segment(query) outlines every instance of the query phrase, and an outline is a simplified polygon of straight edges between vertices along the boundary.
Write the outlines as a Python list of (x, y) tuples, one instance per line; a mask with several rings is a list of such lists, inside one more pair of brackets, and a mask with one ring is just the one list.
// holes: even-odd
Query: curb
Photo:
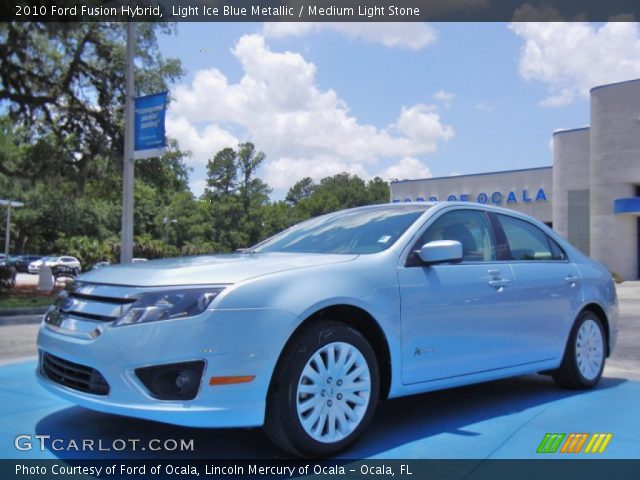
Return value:
[(49, 306), (44, 306), (40, 307), (34, 307), (12, 308), (0, 308), (0, 317), (10, 316), (31, 315), (44, 314), (48, 310)]

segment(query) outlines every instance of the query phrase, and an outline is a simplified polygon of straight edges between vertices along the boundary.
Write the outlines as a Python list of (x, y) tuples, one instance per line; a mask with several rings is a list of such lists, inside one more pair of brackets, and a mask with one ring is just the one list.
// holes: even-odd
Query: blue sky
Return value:
[(573, 23), (508, 24), (502, 23), (432, 24), (178, 23), (176, 35), (162, 37), (159, 44), (164, 55), (180, 58), (188, 74), (172, 89), (173, 101), (167, 121), (168, 132), (194, 153), (188, 162), (193, 168), (190, 187), (198, 195), (203, 190), (207, 159), (226, 146), (234, 147), (239, 141), (252, 141), (268, 157), (259, 175), (274, 188), (273, 199), (282, 198), (291, 184), (308, 174), (316, 180), (345, 170), (367, 178), (379, 175), (388, 180), (525, 168), (552, 165), (551, 134), (556, 130), (589, 125), (589, 87), (640, 77), (640, 29), (636, 23), (587, 24)]

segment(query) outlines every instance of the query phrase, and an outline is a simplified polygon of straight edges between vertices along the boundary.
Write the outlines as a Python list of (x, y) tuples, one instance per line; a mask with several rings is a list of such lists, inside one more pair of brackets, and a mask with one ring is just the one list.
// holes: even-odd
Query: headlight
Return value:
[(136, 301), (129, 305), (120, 317), (115, 321), (114, 326), (130, 325), (163, 320), (188, 318), (201, 314), (224, 288), (202, 288), (200, 289), (181, 289), (144, 293)]

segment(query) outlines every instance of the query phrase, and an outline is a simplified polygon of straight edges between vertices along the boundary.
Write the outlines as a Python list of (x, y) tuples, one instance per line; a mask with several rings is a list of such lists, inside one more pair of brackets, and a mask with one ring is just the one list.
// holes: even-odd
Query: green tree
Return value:
[[(125, 24), (97, 22), (75, 23), (60, 23), (14, 22), (0, 24), (0, 102), (15, 126), (26, 128), (32, 144), (45, 138), (57, 154), (53, 157), (41, 155), (30, 159), (31, 175), (62, 168), (67, 177), (73, 176), (81, 186), (87, 178), (101, 174), (101, 168), (106, 166), (112, 171), (120, 171), (123, 148), (123, 127), (126, 47), (125, 42)], [(157, 31), (170, 32), (173, 27), (165, 23), (146, 22), (137, 24), (136, 83), (139, 93), (151, 93), (168, 89), (168, 85), (183, 74), (179, 60), (163, 58), (159, 51), (156, 38)], [(23, 169), (4, 165), (1, 171), (6, 175), (22, 177), (28, 173)]]
[(313, 193), (327, 193), (334, 196), (338, 201), (340, 208), (350, 208), (368, 204), (369, 199), (365, 182), (358, 176), (344, 172), (333, 176), (323, 178)]
[(225, 148), (217, 153), (207, 164), (207, 185), (209, 194), (222, 196), (236, 193), (237, 187), (237, 165), (236, 161), (237, 153), (231, 148)]
[(367, 182), (357, 176), (344, 172), (333, 176), (323, 178), (317, 186), (310, 178), (302, 179), (291, 188), (287, 196), (287, 201), (293, 204), (297, 213), (296, 218), (308, 218), (342, 209), (351, 208), (370, 204), (385, 203), (389, 202), (389, 187), (387, 182), (378, 177), (372, 179)]
[[(122, 175), (125, 51), (125, 24), (113, 23), (0, 23), (0, 171), (0, 189), (4, 196), (24, 201), (25, 207), (15, 211), (12, 236), (13, 251), (37, 251), (43, 253), (64, 249), (58, 239), (88, 236), (105, 242), (120, 231)], [(183, 162), (186, 155), (175, 141), (170, 139), (167, 154), (160, 158), (136, 161), (136, 234), (162, 238), (162, 224), (158, 222), (159, 211), (170, 203), (174, 195), (188, 190), (188, 171)], [(179, 60), (163, 58), (158, 49), (156, 34), (173, 31), (171, 24), (141, 23), (137, 25), (136, 82), (139, 95), (165, 90), (183, 74)]]
[(311, 196), (316, 186), (312, 179), (309, 177), (305, 177), (292, 186), (289, 190), (285, 199), (288, 203), (295, 205), (304, 198), (307, 198)]
[(307, 218), (307, 215), (299, 209), (290, 205), (284, 201), (272, 202), (262, 207), (262, 211), (261, 215), (262, 221), (262, 235), (259, 240), (269, 237)]
[(263, 214), (264, 208), (269, 202), (270, 187), (257, 176), (257, 171), (265, 159), (264, 153), (257, 151), (251, 142), (239, 144), (237, 150), (227, 148), (217, 152), (207, 165), (207, 187), (202, 199), (209, 204), (214, 231), (212, 240), (228, 251), (250, 246), (264, 236)]
[(249, 214), (250, 210), (268, 202), (271, 189), (266, 183), (256, 176), (257, 170), (263, 162), (265, 158), (265, 153), (256, 151), (253, 143), (247, 142), (239, 145), (237, 156), (237, 160), (240, 180), (239, 187), (239, 193), (242, 199), (245, 214)]
[(368, 195), (368, 203), (373, 204), (388, 203), (390, 200), (390, 191), (388, 182), (379, 177), (376, 177), (368, 181), (367, 185)]

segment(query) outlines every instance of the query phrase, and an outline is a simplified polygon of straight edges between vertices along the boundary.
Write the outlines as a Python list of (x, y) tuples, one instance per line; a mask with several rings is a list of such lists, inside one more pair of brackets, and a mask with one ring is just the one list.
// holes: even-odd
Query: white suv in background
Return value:
[(49, 256), (36, 261), (31, 263), (28, 268), (29, 273), (35, 274), (39, 273), (41, 266), (45, 265), (51, 268), (55, 266), (62, 265), (67, 266), (73, 268), (78, 275), (81, 271), (81, 265), (78, 259), (74, 257), (70, 256)]

